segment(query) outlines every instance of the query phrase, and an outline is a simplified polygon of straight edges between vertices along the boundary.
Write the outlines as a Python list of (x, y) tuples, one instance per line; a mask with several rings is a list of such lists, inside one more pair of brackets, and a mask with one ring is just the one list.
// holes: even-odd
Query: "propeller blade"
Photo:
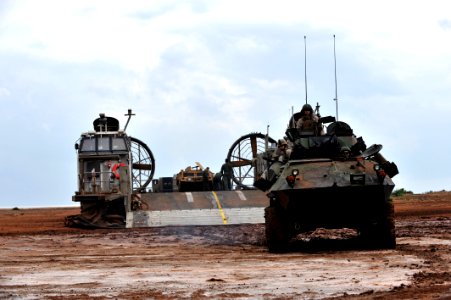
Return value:
[(133, 169), (142, 170), (152, 170), (153, 168), (152, 164), (145, 164), (133, 163), (132, 166)]
[(237, 161), (232, 161), (230, 162), (233, 168), (234, 167), (240, 167), (250, 165), (252, 164), (252, 161), (250, 160), (241, 160)]
[(254, 159), (257, 155), (257, 137), (255, 136), (254, 136), (250, 137), (250, 139), (252, 152), (252, 156)]

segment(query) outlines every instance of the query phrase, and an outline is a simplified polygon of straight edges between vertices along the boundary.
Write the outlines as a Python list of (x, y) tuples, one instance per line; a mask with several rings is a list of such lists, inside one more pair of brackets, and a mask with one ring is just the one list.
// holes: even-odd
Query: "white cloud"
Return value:
[(7, 88), (1, 87), (0, 88), (0, 99), (2, 98), (6, 98), (11, 95), (11, 93)]
[[(140, 70), (144, 68), (152, 69), (158, 64), (161, 53), (166, 49), (177, 42), (177, 37), (170, 34), (151, 24), (153, 21), (144, 22), (127, 16), (127, 11), (122, 10), (123, 6), (109, 4), (99, 7), (79, 2), (66, 2), (50, 1), (47, 6), (42, 2), (25, 2), (24, 6), (17, 6), (8, 16), (8, 22), (12, 29), (4, 36), (4, 48), (10, 51), (24, 52), (29, 55), (60, 61), (82, 63), (97, 61), (111, 62), (133, 70)], [(48, 7), (53, 7), (49, 11)]]
[[(125, 4), (121, 1), (10, 1), (0, 13), (0, 100), (8, 114), (0, 122), (2, 127), (21, 128), (22, 138), (9, 131), (3, 140), (16, 140), (2, 148), (34, 162), (49, 156), (47, 150), (33, 145), (56, 144), (51, 161), (58, 161), (76, 175), (72, 145), (82, 131), (91, 130), (92, 122), (100, 112), (116, 117), (125, 125), (127, 108), (132, 108), (136, 115), (129, 126), (129, 133), (149, 144), (157, 159), (157, 176), (166, 176), (198, 160), (214, 169), (219, 168), (231, 144), (242, 135), (265, 130), (270, 124), (270, 135), (276, 139), (282, 136), (292, 107), (297, 111), (304, 102), (304, 52), (303, 35), (307, 36), (309, 100), (314, 104), (320, 102), (322, 115), (335, 115), (333, 64), (333, 33), (337, 35), (338, 88), (340, 119), (348, 121), (368, 143), (382, 143), (384, 155), (400, 165), (399, 186), (414, 191), (429, 190), (425, 183), (439, 182), (449, 189), (446, 172), (451, 166), (447, 160), (441, 167), (427, 165), (428, 157), (441, 155), (439, 149), (449, 149), (450, 143), (441, 136), (442, 129), (449, 127), (451, 76), (448, 70), (451, 60), (450, 4), (446, 1), (425, 2), (359, 1), (203, 1), (190, 2), (168, 1), (136, 1)], [(423, 180), (418, 166), (431, 168), (434, 177)], [(60, 196), (69, 199), (74, 188), (69, 188)], [(28, 198), (17, 191), (10, 199)], [(432, 119), (418, 124), (425, 115)], [(28, 152), (31, 143), (36, 149)], [(199, 141), (208, 141), (206, 147)], [(46, 191), (40, 191), (42, 200)]]

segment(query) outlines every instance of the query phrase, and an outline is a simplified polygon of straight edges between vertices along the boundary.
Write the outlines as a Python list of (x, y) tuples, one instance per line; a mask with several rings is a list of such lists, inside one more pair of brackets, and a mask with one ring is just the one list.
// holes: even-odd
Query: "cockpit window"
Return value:
[(96, 151), (96, 139), (94, 138), (86, 138), (82, 140), (81, 147), (80, 151), (85, 152), (91, 152)]
[(125, 140), (122, 138), (114, 138), (113, 137), (112, 142), (113, 151), (123, 151), (127, 150), (126, 143), (125, 145)]
[(108, 137), (99, 137), (98, 140), (98, 151), (110, 151), (110, 142), (109, 144), (110, 138)]
[(126, 141), (124, 137), (100, 136), (96, 137), (86, 137), (82, 139), (80, 147), (80, 152), (104, 152), (127, 151), (127, 146)]

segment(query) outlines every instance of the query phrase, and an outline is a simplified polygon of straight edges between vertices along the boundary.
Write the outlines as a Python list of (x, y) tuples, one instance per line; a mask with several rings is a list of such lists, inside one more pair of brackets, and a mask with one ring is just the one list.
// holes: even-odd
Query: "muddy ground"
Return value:
[(439, 192), (395, 198), (397, 250), (372, 251), (360, 248), (354, 239), (355, 233), (351, 230), (318, 230), (311, 234), (298, 236), (289, 253), (271, 255), (265, 247), (263, 224), (247, 225), (206, 226), (100, 230), (83, 230), (64, 227), (64, 217), (80, 212), (78, 208), (8, 209), (0, 210), (0, 299), (141, 299), (145, 298), (172, 299), (196, 298), (271, 299), (451, 299), (451, 193)]

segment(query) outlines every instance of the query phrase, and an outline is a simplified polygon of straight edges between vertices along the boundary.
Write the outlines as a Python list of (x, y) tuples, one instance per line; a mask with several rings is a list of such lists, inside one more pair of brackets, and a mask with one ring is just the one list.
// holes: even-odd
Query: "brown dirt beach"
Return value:
[(363, 250), (352, 240), (353, 230), (318, 230), (309, 235), (298, 236), (290, 252), (281, 254), (268, 254), (264, 239), (264, 225), (193, 226), (129, 229), (109, 229), (85, 230), (64, 227), (64, 217), (78, 213), (80, 208), (0, 209), (0, 299), (7, 299), (185, 299), (256, 299), (451, 299), (451, 192), (435, 192), (426, 194), (408, 195), (394, 198), (396, 218), (397, 246), (395, 250)]

